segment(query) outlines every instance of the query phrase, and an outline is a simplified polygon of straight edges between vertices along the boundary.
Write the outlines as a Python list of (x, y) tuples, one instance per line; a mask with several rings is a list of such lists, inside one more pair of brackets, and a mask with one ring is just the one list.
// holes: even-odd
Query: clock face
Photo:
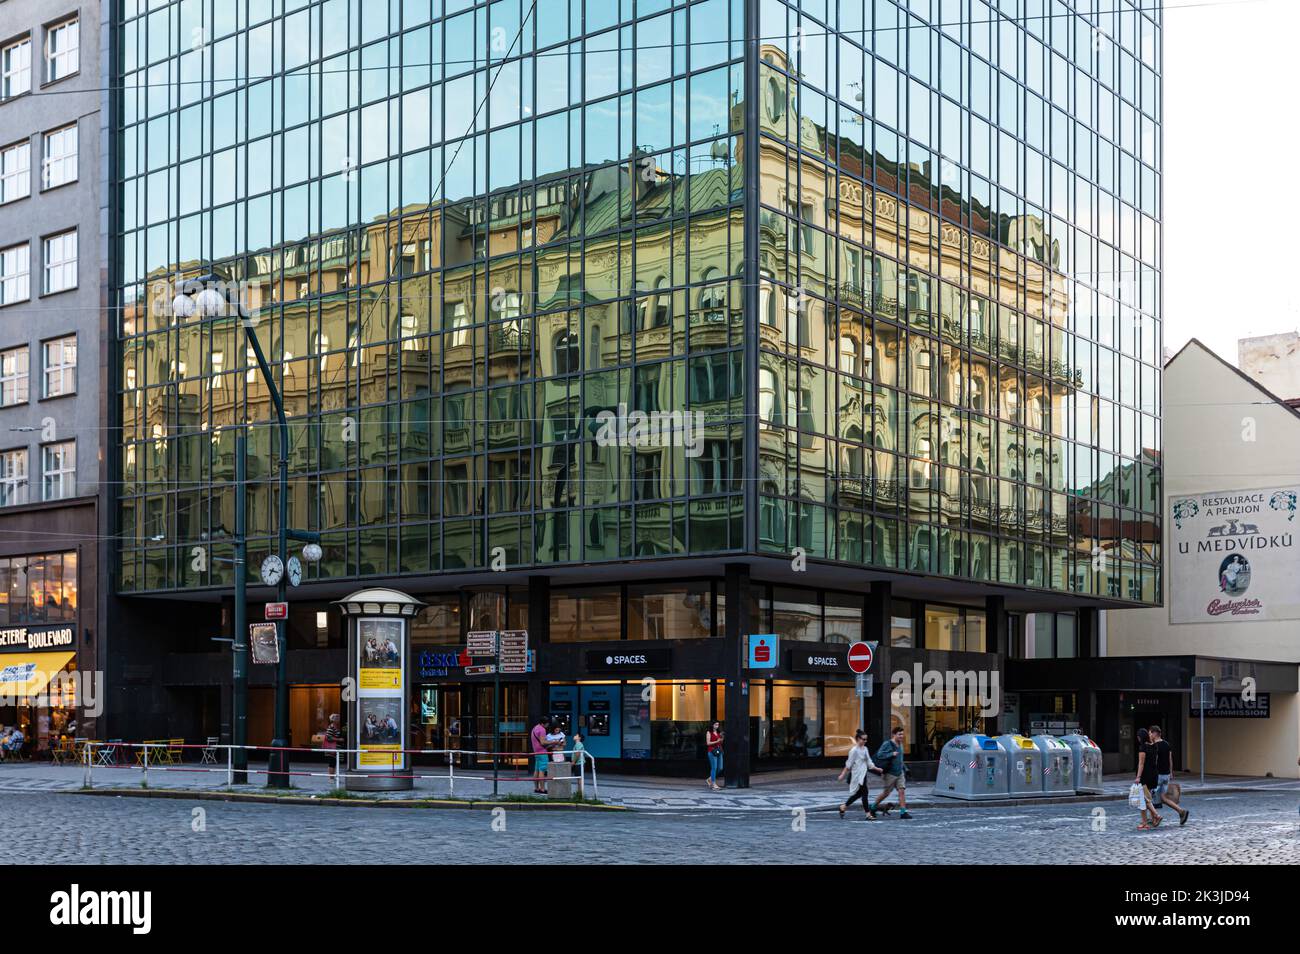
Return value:
[(291, 556), (287, 562), (287, 568), (288, 578), (291, 585), (296, 587), (300, 584), (302, 577), (302, 566), (301, 562), (297, 556)]
[(284, 571), (283, 563), (277, 555), (271, 554), (263, 562), (261, 566), (261, 577), (263, 582), (267, 585), (276, 585), (280, 580)]

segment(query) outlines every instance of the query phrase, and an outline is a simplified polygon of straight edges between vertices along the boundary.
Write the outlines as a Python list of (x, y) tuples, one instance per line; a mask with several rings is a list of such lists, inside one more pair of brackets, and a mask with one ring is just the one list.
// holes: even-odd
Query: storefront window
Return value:
[(712, 635), (712, 585), (706, 581), (672, 586), (660, 584), (629, 586), (628, 591), (628, 640), (705, 638)]
[(565, 642), (619, 640), (621, 635), (620, 589), (609, 587), (553, 592), (551, 598), (551, 623), (550, 638), (552, 642)]
[(907, 755), (915, 755), (918, 751), (918, 743), (915, 730), (914, 710), (907, 699), (896, 694), (891, 696), (890, 733), (897, 728), (902, 728), (904, 732), (904, 747)]
[(965, 650), (971, 652), (987, 652), (986, 623), (986, 614), (982, 611), (966, 609), (965, 614)]
[(925, 648), (933, 650), (961, 650), (963, 646), (960, 611), (956, 609), (931, 605), (927, 605), (925, 611)]
[(847, 644), (863, 639), (863, 597), (850, 594), (827, 593), (825, 599), (825, 631), (824, 638), (826, 642)]
[[(832, 757), (845, 756), (852, 747), (854, 733), (861, 725), (861, 705), (853, 686), (826, 685), (824, 689), (825, 727), (824, 754)], [(877, 740), (872, 740), (874, 744), (879, 744)]]
[(904, 648), (910, 648), (914, 646), (914, 622), (909, 604), (896, 601), (891, 605), (891, 623), (890, 646)]
[(706, 682), (659, 682), (654, 684), (650, 702), (651, 714), (651, 749), (653, 758), (682, 760), (703, 759), (705, 750), (704, 735), (712, 716), (712, 703), (711, 684)]
[(0, 623), (20, 624), (69, 621), (75, 620), (78, 603), (77, 578), (77, 554), (72, 552), (0, 558)]
[[(817, 592), (776, 587), (770, 603), (772, 631), (783, 640), (823, 642), (821, 611)], [(770, 606), (763, 606), (765, 616)]]
[(457, 645), (461, 642), (460, 603), (458, 594), (425, 597), (428, 606), (413, 619), (411, 625), (411, 640), (413, 646), (437, 645), (444, 646)]
[(290, 686), (290, 717), (291, 745), (305, 747), (320, 748), (331, 714), (340, 714), (341, 719), (346, 719), (346, 710), (341, 707), (341, 691), (338, 685)]
[(937, 759), (944, 745), (955, 736), (966, 733), (982, 731), (982, 717), (978, 706), (925, 706), (924, 711), (925, 735), (924, 742), (919, 751), (919, 759)]
[(791, 757), (798, 758), (821, 755), (824, 743), (822, 736), (817, 686), (777, 683), (772, 686), (772, 753), (774, 757)]

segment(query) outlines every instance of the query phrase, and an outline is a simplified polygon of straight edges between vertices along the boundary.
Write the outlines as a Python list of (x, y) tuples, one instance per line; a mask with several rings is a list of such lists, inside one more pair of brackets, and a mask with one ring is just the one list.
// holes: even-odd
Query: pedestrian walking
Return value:
[(1138, 752), (1138, 763), (1135, 784), (1140, 786), (1143, 798), (1143, 807), (1140, 813), (1141, 819), (1138, 826), (1139, 830), (1155, 829), (1163, 821), (1153, 801), (1152, 790), (1157, 787), (1158, 779), (1154, 749), (1150, 741), (1149, 731), (1145, 728), (1139, 728), (1137, 732)]
[(877, 817), (872, 808), (868, 793), (868, 774), (881, 772), (872, 760), (869, 752), (867, 732), (857, 729), (854, 739), (854, 744), (849, 752), (844, 766), (837, 777), (837, 781), (842, 781), (848, 773), (850, 795), (839, 807), (840, 819), (844, 818), (848, 808), (854, 801), (860, 799), (867, 818), (875, 821)]
[(706, 731), (706, 753), (711, 773), (706, 781), (711, 790), (720, 792), (721, 788), (717, 783), (717, 776), (723, 772), (723, 735), (720, 722), (715, 720), (711, 723)]
[(1157, 786), (1153, 794), (1153, 801), (1156, 808), (1167, 805), (1178, 814), (1180, 827), (1186, 824), (1190, 810), (1183, 809), (1179, 799), (1180, 791), (1176, 795), (1171, 789), (1173, 772), (1172, 765), (1172, 745), (1164, 739), (1160, 726), (1152, 725), (1148, 731), (1150, 743), (1154, 751), (1157, 776)]
[(891, 810), (892, 806), (883, 801), (893, 790), (897, 791), (900, 810), (899, 819), (909, 819), (913, 816), (907, 811), (905, 794), (906, 778), (906, 770), (903, 745), (904, 741), (904, 730), (900, 725), (892, 730), (890, 739), (883, 743), (876, 753), (875, 762), (883, 772), (883, 789), (872, 808), (872, 812), (882, 812), (886, 814)]

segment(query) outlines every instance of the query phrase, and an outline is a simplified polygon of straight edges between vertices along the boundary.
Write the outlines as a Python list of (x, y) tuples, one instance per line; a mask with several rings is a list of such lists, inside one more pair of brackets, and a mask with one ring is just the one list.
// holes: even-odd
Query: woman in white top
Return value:
[(566, 737), (558, 722), (552, 723), (549, 731), (545, 737), (546, 746), (550, 750), (552, 761), (563, 762), (565, 758), (564, 751)]
[(849, 777), (850, 796), (839, 808), (839, 815), (843, 819), (849, 805), (860, 798), (868, 820), (875, 820), (877, 815), (872, 811), (868, 791), (867, 776), (869, 772), (880, 772), (872, 760), (868, 749), (866, 732), (859, 730), (855, 732), (855, 744), (850, 750), (844, 767), (837, 777), (837, 781), (842, 781), (847, 773)]

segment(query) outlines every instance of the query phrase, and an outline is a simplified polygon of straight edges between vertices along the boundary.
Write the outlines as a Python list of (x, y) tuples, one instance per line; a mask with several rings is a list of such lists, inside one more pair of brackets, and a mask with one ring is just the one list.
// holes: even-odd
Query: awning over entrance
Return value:
[(57, 673), (61, 671), (76, 655), (72, 652), (51, 652), (47, 653), (24, 653), (0, 655), (0, 699), (28, 698), (40, 695)]

